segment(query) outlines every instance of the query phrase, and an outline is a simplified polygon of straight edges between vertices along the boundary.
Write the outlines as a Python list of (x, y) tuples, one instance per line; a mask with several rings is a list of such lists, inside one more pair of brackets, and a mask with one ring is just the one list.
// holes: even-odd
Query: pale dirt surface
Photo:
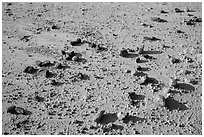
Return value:
[[(124, 135), (135, 134), (155, 135), (162, 134), (174, 135), (175, 134), (202, 135), (202, 129), (202, 49), (202, 22), (197, 21), (192, 25), (186, 25), (188, 20), (198, 18), (202, 18), (202, 7), (201, 3), (2, 3), (2, 10), (2, 97), (2, 133), (14, 135), (19, 134), (35, 134), (42, 135), (46, 134), (50, 135), (69, 134), (75, 135), (84, 134), (120, 134)], [(70, 43), (78, 38), (97, 44), (105, 48), (105, 50), (98, 50), (90, 47), (88, 43), (83, 43), (77, 46), (72, 46)], [(72, 61), (64, 59), (61, 52), (63, 50), (67, 52), (75, 51), (80, 55), (81, 61)], [(66, 66), (62, 69), (57, 69), (55, 65), (44, 67), (40, 67), (35, 64), (37, 60), (43, 61), (48, 60), (54, 63), (59, 62)], [(32, 66), (38, 69), (37, 73), (31, 74), (23, 72), (27, 66)], [(32, 113), (24, 113), (19, 109), (12, 113), (7, 109), (11, 106), (17, 106)], [(153, 59), (145, 58), (138, 54), (138, 49), (144, 46), (145, 53)], [(126, 57), (122, 57), (119, 52), (123, 49), (128, 49), (129, 55)], [(168, 86), (171, 82), (171, 77), (178, 80), (177, 87)], [(45, 75), (46, 69), (55, 74), (54, 76), (46, 78)], [(151, 80), (141, 84), (143, 77), (139, 75), (146, 75)], [(153, 21), (151, 17), (158, 17), (168, 22), (161, 22)], [(144, 37), (154, 37), (160, 39), (155, 41), (144, 40)], [(167, 88), (167, 90), (158, 89), (162, 82)], [(138, 57), (145, 61), (141, 63), (135, 63)], [(172, 63), (172, 58), (180, 59), (178, 63)], [(175, 8), (185, 11), (176, 14)], [(59, 82), (57, 85), (50, 84), (52, 80)], [(137, 71), (139, 65), (144, 69)], [(78, 73), (83, 74), (84, 78), (79, 77)], [(162, 9), (169, 13), (161, 13)], [(194, 10), (187, 13), (187, 9)], [(177, 32), (179, 30), (183, 31), (181, 33)]]

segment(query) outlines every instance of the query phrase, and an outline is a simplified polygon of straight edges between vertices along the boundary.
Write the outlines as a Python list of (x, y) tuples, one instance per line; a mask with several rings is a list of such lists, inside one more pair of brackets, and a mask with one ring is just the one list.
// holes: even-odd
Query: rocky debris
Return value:
[(175, 8), (175, 12), (178, 13), (180, 13), (185, 12), (185, 11), (178, 8)]
[(105, 112), (105, 110), (100, 111), (99, 114), (98, 112), (94, 118), (94, 122), (99, 123), (100, 123)]
[(150, 25), (149, 25), (145, 23), (141, 23), (142, 26), (152, 28), (154, 26)]
[(40, 69), (37, 69), (32, 66), (27, 66), (25, 70), (23, 71), (26, 73), (32, 74), (37, 73), (37, 71)]
[(190, 19), (189, 21), (185, 21), (186, 23), (186, 25), (193, 25), (197, 24), (193, 21), (195, 20)]
[(120, 56), (125, 57), (127, 57), (129, 54), (127, 50), (125, 49), (124, 49), (120, 51)]
[(45, 78), (46, 76), (46, 78), (50, 78), (56, 75), (48, 70), (46, 70)]
[(163, 23), (168, 22), (168, 21), (159, 17), (152, 17), (151, 20), (156, 22)]
[(161, 10), (160, 13), (165, 14), (170, 13), (163, 10)]
[(144, 37), (144, 40), (153, 41), (160, 41), (161, 39), (154, 37)]
[(21, 107), (11, 106), (7, 109), (7, 113), (16, 114), (16, 115), (20, 114), (25, 115), (29, 115), (33, 114), (29, 111)]
[(76, 41), (72, 41), (69, 43), (73, 46), (81, 46), (79, 45), (83, 44), (82, 40), (79, 38), (78, 37)]
[(36, 94), (35, 99), (39, 102), (43, 102), (45, 99), (44, 98), (37, 95)]

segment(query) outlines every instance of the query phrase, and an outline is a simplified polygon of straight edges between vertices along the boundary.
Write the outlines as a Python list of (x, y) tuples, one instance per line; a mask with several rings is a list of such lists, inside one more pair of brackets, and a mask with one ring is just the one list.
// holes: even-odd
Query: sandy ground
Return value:
[(73, 135), (92, 134), (127, 135), (131, 134), (158, 135), (162, 134), (169, 135), (202, 135), (202, 13), (202, 3), (170, 3), (162, 2), (160, 3), (2, 3), (2, 114), (2, 134), (17, 135), (15, 134), (62, 135), (69, 134)]

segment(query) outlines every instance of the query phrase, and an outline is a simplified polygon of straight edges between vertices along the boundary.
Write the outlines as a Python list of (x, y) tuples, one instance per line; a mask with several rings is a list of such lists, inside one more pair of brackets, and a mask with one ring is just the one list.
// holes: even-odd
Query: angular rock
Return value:
[(54, 76), (55, 74), (51, 72), (48, 70), (46, 70), (45, 78), (46, 76), (46, 78), (50, 78)]
[(80, 46), (78, 45), (82, 44), (82, 42), (80, 38), (76, 38), (78, 39), (76, 41), (72, 41), (69, 43), (73, 46)]
[(151, 20), (157, 22), (162, 23), (169, 22), (167, 20), (159, 18), (160, 17), (152, 17)]

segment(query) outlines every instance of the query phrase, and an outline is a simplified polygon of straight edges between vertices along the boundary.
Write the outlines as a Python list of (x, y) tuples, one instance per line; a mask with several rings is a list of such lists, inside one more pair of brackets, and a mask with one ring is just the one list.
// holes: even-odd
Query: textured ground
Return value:
[[(2, 3), (2, 10), (2, 118), (2, 133), (5, 134), (75, 134), (121, 134), (125, 135), (134, 134), (144, 134), (148, 135), (163, 134), (189, 134), (202, 135), (202, 129), (202, 24), (201, 20), (202, 16), (202, 7), (201, 3)], [(62, 57), (62, 50), (66, 52), (76, 51), (81, 60), (79, 61), (70, 61)], [(38, 60), (43, 61), (48, 60), (54, 63), (49, 66), (43, 67), (37, 66), (36, 61)], [(70, 43), (78, 38), (88, 42), (73, 47)], [(31, 66), (37, 69), (34, 74), (25, 73), (25, 68)], [(127, 49), (130, 55), (124, 57), (119, 54), (122, 49)], [(89, 46), (91, 42), (105, 48), (101, 50)], [(171, 77), (178, 80), (177, 86), (171, 87)], [(55, 68), (58, 61), (65, 66), (61, 69)], [(46, 69), (55, 74), (46, 78)], [(144, 46), (145, 56), (138, 51)], [(147, 76), (148, 80), (141, 84), (142, 79)], [(162, 84), (168, 87), (166, 91), (161, 87)], [(14, 110), (9, 106), (15, 106), (20, 108)], [(51, 84), (52, 79), (59, 83)], [(137, 62), (138, 58), (144, 61)], [(137, 70), (140, 65), (143, 69)]]

